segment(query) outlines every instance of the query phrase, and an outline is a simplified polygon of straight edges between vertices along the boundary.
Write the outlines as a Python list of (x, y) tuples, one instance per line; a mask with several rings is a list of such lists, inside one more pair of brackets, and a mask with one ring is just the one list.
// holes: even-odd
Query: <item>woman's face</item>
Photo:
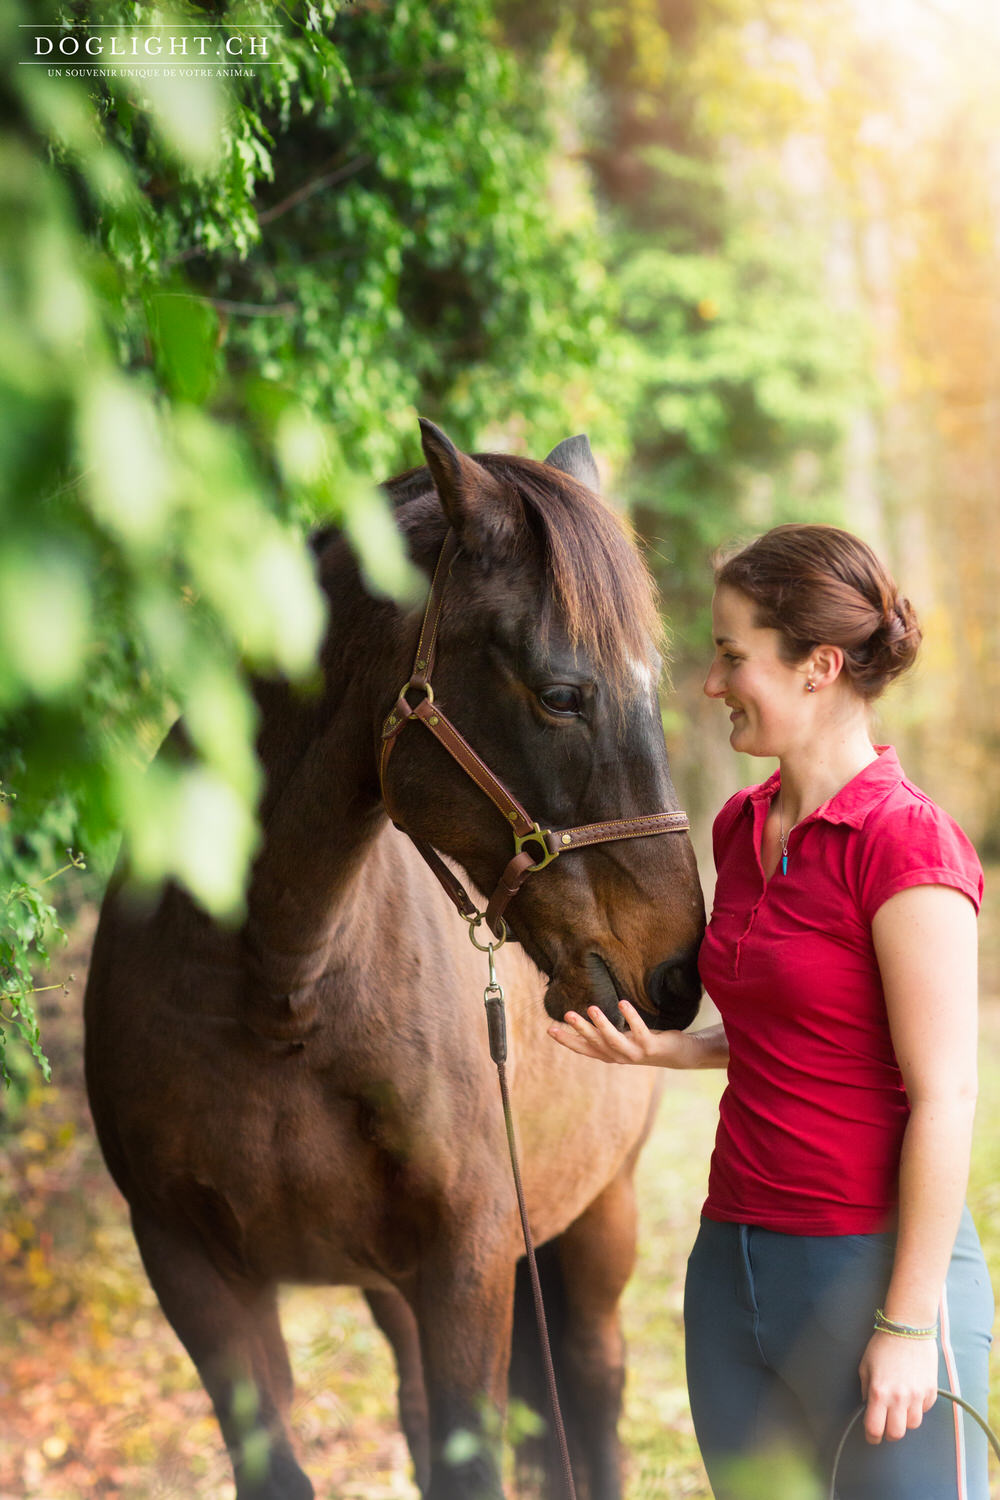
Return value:
[(734, 750), (756, 756), (780, 757), (801, 740), (810, 716), (806, 707), (808, 664), (789, 665), (779, 654), (780, 632), (754, 624), (755, 606), (747, 596), (726, 585), (716, 589), (712, 609), (715, 656), (703, 689), (710, 698), (722, 699), (730, 711), (732, 726), (729, 742)]

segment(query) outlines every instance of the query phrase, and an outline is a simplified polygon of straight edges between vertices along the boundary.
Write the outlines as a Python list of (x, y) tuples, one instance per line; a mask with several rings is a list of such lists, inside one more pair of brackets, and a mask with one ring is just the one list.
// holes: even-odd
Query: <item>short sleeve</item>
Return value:
[(719, 867), (721, 856), (726, 848), (736, 822), (753, 788), (744, 788), (728, 799), (715, 818), (712, 831), (713, 845), (713, 855), (716, 871)]
[(972, 843), (950, 816), (923, 795), (882, 811), (864, 829), (863, 851), (859, 871), (859, 903), (869, 924), (882, 904), (903, 889), (924, 885), (946, 885), (968, 896), (978, 914), (983, 896), (983, 871)]

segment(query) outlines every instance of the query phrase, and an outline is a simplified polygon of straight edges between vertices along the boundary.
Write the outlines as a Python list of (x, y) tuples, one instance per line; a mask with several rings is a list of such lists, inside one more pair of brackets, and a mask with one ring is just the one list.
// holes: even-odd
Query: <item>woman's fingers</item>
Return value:
[[(924, 1413), (931, 1408), (927, 1403), (927, 1398), (917, 1395), (911, 1403), (907, 1416), (907, 1428), (911, 1430), (918, 1428), (921, 1424)], [(934, 1405), (932, 1399), (929, 1405)]]
[(566, 1012), (562, 1023), (557, 1022), (549, 1027), (549, 1036), (572, 1051), (608, 1062), (636, 1062), (642, 1060), (640, 1051), (626, 1034), (620, 1033), (596, 1006), (589, 1009), (586, 1017), (574, 1011)]
[(610, 1054), (620, 1061), (639, 1062), (644, 1061), (644, 1048), (629, 1031), (621, 1032), (597, 1005), (588, 1008), (588, 1015), (603, 1044)]
[(586, 1036), (575, 1028), (571, 1013), (567, 1013), (562, 1022), (553, 1022), (548, 1029), (549, 1036), (569, 1050), (585, 1056), (596, 1056)]
[(934, 1404), (935, 1394), (928, 1396), (918, 1393), (908, 1397), (906, 1393), (902, 1393), (886, 1401), (880, 1402), (869, 1401), (865, 1424), (866, 1434), (870, 1442), (877, 1442), (880, 1438), (872, 1434), (877, 1433), (888, 1441), (899, 1441), (905, 1436), (907, 1431), (916, 1429), (921, 1425), (924, 1414)]
[(869, 1394), (864, 1420), (864, 1427), (866, 1439), (870, 1444), (878, 1444), (882, 1440), (886, 1427), (887, 1408), (884, 1402)]
[(619, 1008), (626, 1020), (630, 1031), (636, 1039), (644, 1044), (649, 1040), (651, 1035), (647, 1026), (638, 1010), (627, 1000), (622, 999), (619, 1003)]
[(886, 1415), (884, 1432), (886, 1440), (897, 1441), (906, 1435), (908, 1420), (908, 1408), (901, 1400), (889, 1405)]

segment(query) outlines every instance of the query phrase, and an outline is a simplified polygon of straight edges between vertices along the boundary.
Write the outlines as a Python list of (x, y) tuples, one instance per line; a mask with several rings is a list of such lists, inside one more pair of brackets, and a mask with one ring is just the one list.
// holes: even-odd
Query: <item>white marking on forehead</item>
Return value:
[(657, 684), (657, 675), (649, 664), (631, 656), (629, 662), (630, 671), (641, 689), (647, 692), (653, 692)]

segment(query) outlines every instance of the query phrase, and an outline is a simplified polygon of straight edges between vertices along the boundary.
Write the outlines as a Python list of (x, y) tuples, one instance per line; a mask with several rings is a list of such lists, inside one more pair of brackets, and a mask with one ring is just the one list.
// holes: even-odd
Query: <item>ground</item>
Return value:
[[(9, 1095), (0, 1115), (0, 1500), (231, 1500), (234, 1490), (218, 1431), (193, 1368), (166, 1324), (145, 1279), (129, 1230), (125, 1204), (109, 1180), (95, 1143), (83, 1093), (80, 995), (95, 913), (81, 912), (69, 951), (56, 965), (56, 976), (75, 974), (67, 993), (49, 996), (44, 1032), (53, 1064), (54, 1083)], [(684, 1267), (703, 1193), (721, 1077), (699, 1074), (671, 1076), (657, 1126), (639, 1168), (643, 1227), (639, 1266), (626, 1298), (625, 1319), (630, 1352), (624, 1435), (629, 1457), (628, 1500), (710, 1500), (687, 1411), (683, 1374), (681, 1295)], [(416, 1500), (406, 1449), (394, 1422), (392, 1361), (357, 1292), (290, 1290), (283, 1299), (283, 1318), (297, 1380), (294, 1424), (304, 1463), (320, 1495), (347, 1500)], [(982, 1089), (970, 1196), (996, 1287), (1000, 1288), (1000, 913), (984, 911)]]

